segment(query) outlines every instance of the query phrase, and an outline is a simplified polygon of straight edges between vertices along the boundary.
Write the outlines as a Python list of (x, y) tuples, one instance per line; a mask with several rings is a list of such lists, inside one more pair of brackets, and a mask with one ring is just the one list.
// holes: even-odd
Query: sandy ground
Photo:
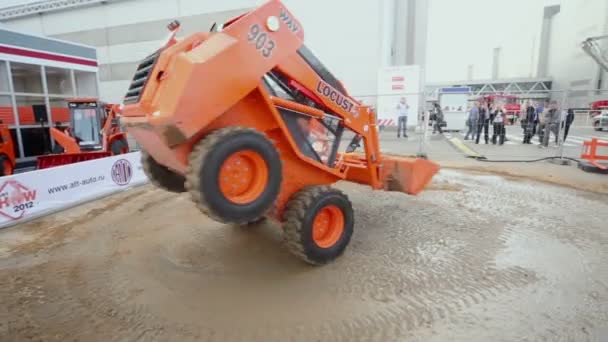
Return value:
[(559, 165), (546, 161), (535, 163), (497, 163), (476, 161), (472, 159), (463, 159), (458, 161), (451, 160), (438, 162), (445, 169), (463, 170), (469, 173), (476, 173), (500, 175), (510, 179), (514, 179), (533, 180), (541, 182), (565, 186), (584, 191), (593, 192), (603, 194), (608, 194), (608, 175), (581, 171), (574, 162), (570, 165)]
[(45, 340), (68, 341), (176, 341), (204, 340), (219, 341), (402, 341), (580, 341), (608, 339), (608, 196), (518, 179), (507, 179), (496, 176), (466, 174), (447, 170), (438, 175), (428, 190), (416, 198), (397, 193), (374, 192), (363, 186), (346, 183), (337, 185), (351, 197), (356, 213), (355, 235), (344, 256), (325, 267), (311, 267), (292, 257), (281, 244), (280, 228), (270, 222), (246, 229), (216, 224), (200, 214), (185, 195), (177, 196), (146, 186), (17, 227), (0, 230), (0, 341)]
[[(559, 165), (546, 161), (530, 163), (496, 162), (483, 162), (467, 158), (443, 136), (431, 134), (423, 149), (428, 155), (429, 159), (439, 163), (441, 167), (478, 173), (502, 175), (510, 179), (531, 179), (541, 182), (566, 186), (580, 190), (599, 193), (608, 194), (608, 175), (585, 172), (579, 169), (574, 161), (570, 166)], [(557, 155), (558, 148), (540, 149), (535, 145), (509, 145), (499, 146), (482, 144), (478, 145), (465, 140), (465, 144), (491, 160), (532, 160)], [(418, 152), (421, 136), (412, 132), (409, 139), (396, 139), (395, 132), (387, 131), (381, 135), (381, 145), (382, 151), (389, 154), (406, 155), (414, 155)], [(569, 147), (566, 156), (578, 158), (581, 151), (579, 147)], [(595, 133), (591, 130), (579, 129), (577, 134), (584, 136)], [(512, 127), (508, 130), (516, 133), (520, 129), (516, 127)], [(451, 133), (451, 135), (463, 139), (461, 135)]]

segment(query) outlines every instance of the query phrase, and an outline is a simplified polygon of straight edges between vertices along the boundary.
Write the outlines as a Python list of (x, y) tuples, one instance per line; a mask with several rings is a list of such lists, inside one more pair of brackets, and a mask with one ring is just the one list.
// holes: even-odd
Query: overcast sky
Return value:
[(501, 78), (534, 76), (538, 55), (538, 51), (544, 4), (560, 1), (550, 0), (431, 0), (429, 4), (429, 14), (427, 52), (427, 77), (430, 82), (438, 82), (446, 80), (466, 80), (468, 65), (473, 64), (473, 79), (490, 79), (491, 69), (494, 48), (501, 47), (501, 60), (498, 74)]

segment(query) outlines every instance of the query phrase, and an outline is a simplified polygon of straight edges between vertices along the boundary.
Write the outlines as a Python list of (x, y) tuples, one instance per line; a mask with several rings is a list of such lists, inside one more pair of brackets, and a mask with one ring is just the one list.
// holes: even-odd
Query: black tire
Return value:
[(246, 230), (253, 229), (268, 222), (268, 218), (265, 216), (263, 216), (253, 221), (236, 224), (231, 224), (234, 226), (241, 229)]
[(268, 218), (264, 216), (261, 217), (257, 219), (240, 225), (240, 226), (245, 227), (249, 227), (256, 226), (262, 224), (263, 224), (268, 221)]
[[(335, 259), (342, 254), (349, 243), (354, 229), (354, 215), (352, 205), (347, 196), (339, 190), (326, 186), (311, 186), (300, 191), (289, 201), (283, 216), (284, 238), (289, 250), (294, 254), (309, 264), (318, 265), (325, 264)], [(332, 246), (325, 248), (318, 246), (313, 239), (313, 222), (318, 212), (327, 205), (335, 205), (341, 210), (344, 217), (344, 228), (340, 237)]]
[[(241, 225), (256, 221), (265, 216), (272, 207), (279, 193), (282, 179), (282, 163), (278, 152), (271, 141), (263, 134), (251, 128), (235, 127), (227, 127), (212, 132), (196, 145), (190, 155), (188, 168), (186, 172), (186, 188), (191, 195), (193, 201), (201, 211), (216, 221), (224, 223), (233, 223)], [(268, 170), (268, 178), (266, 186), (259, 196), (248, 203), (235, 203), (226, 198), (220, 190), (219, 179), (220, 168), (224, 161), (236, 151), (252, 150), (262, 157)]]
[(128, 144), (125, 139), (120, 138), (122, 139), (116, 139), (112, 141), (110, 148), (112, 155), (119, 155), (128, 152)]
[(185, 192), (185, 178), (182, 176), (172, 171), (163, 165), (157, 163), (147, 152), (143, 151), (141, 153), (141, 161), (143, 170), (145, 174), (150, 180), (151, 183), (157, 187), (170, 192), (180, 193)]

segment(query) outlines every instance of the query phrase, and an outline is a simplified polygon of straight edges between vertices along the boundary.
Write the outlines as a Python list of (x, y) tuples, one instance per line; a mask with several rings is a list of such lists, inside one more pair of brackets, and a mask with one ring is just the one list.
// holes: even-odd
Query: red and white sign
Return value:
[(98, 67), (97, 61), (94, 60), (64, 55), (42, 51), (10, 46), (6, 45), (0, 45), (0, 53), (9, 55), (18, 56), (25, 58), (33, 58), (53, 62), (74, 64), (86, 66), (91, 67)]
[(25, 185), (14, 179), (10, 179), (3, 182), (0, 188), (0, 215), (5, 218), (11, 220), (17, 220), (22, 218), (29, 209), (35, 208), (37, 197), (37, 193), (35, 189), (30, 189)]
[(420, 90), (420, 67), (416, 65), (410, 65), (408, 66), (398, 66), (386, 67), (379, 69), (378, 76), (378, 85), (377, 114), (379, 122), (388, 123), (392, 122), (394, 124), (385, 124), (385, 126), (396, 125), (398, 115), (397, 110), (397, 105), (401, 100), (401, 98), (405, 98), (409, 107), (408, 114), (408, 125), (413, 126), (417, 125), (419, 108)]
[(139, 152), (121, 155), (18, 174), (0, 178), (0, 227), (11, 225), (52, 213), (132, 187), (147, 182), (141, 165)]
[(396, 126), (396, 121), (392, 119), (378, 119), (377, 122), (377, 126)]
[(132, 167), (130, 162), (126, 159), (118, 159), (112, 166), (112, 179), (116, 184), (121, 186), (128, 185), (132, 177), (133, 173)]

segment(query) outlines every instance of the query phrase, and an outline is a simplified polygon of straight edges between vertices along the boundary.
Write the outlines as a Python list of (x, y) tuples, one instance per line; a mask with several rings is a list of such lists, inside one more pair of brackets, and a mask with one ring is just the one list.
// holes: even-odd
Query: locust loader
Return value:
[[(304, 27), (280, 1), (270, 1), (207, 32), (199, 32), (182, 39), (175, 39), (180, 26), (176, 20), (169, 25), (170, 35), (162, 47), (140, 62), (124, 100), (121, 122), (142, 147), (142, 167), (154, 185), (173, 192), (188, 192), (192, 200), (203, 213), (220, 222), (245, 225), (267, 217), (281, 222), (289, 250), (310, 264), (324, 264), (339, 256), (349, 243), (354, 227), (353, 207), (346, 194), (330, 186), (338, 181), (345, 180), (365, 184), (376, 190), (400, 191), (410, 194), (420, 193), (440, 167), (429, 160), (383, 155), (380, 151), (375, 112), (350, 96), (344, 87), (304, 44)], [(359, 145), (363, 146), (362, 152), (352, 151)]]

